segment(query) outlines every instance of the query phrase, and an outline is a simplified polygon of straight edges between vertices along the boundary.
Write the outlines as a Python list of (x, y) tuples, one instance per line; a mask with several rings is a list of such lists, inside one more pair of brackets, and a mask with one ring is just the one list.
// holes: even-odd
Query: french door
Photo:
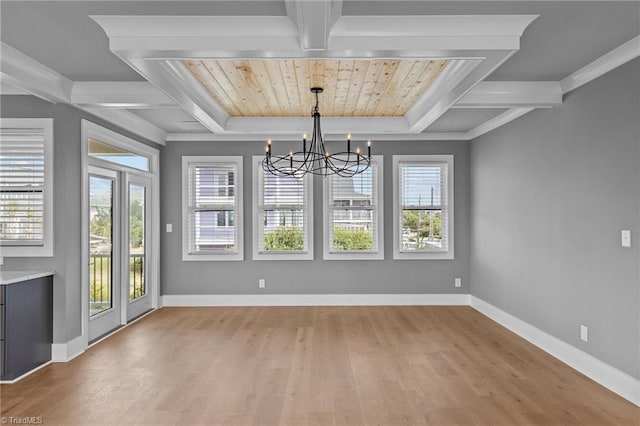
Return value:
[(125, 171), (89, 165), (89, 239), (88, 243), (89, 259), (89, 308), (89, 340), (93, 340), (115, 329), (152, 308), (149, 290), (149, 257), (150, 253), (149, 232), (151, 228), (150, 209), (151, 178)]

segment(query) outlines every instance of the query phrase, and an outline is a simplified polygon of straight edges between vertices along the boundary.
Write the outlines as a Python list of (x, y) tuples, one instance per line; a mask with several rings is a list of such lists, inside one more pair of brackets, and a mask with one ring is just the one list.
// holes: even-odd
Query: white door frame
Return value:
[[(89, 199), (88, 195), (89, 183), (89, 165), (106, 166), (110, 169), (148, 176), (151, 180), (150, 203), (151, 201), (150, 218), (152, 225), (149, 230), (149, 240), (150, 254), (147, 259), (149, 266), (148, 274), (149, 294), (152, 309), (159, 307), (159, 254), (160, 250), (159, 179), (159, 150), (84, 119), (81, 119), (81, 166), (82, 170), (81, 207), (81, 238), (83, 242), (88, 241), (89, 215)], [(149, 158), (149, 172), (145, 173), (133, 168), (122, 166), (95, 158), (90, 158), (88, 154), (88, 142), (90, 138)], [(84, 248), (81, 252), (81, 335), (83, 344), (82, 351), (89, 345), (88, 327), (89, 323), (89, 293), (87, 283), (89, 279), (89, 252)]]

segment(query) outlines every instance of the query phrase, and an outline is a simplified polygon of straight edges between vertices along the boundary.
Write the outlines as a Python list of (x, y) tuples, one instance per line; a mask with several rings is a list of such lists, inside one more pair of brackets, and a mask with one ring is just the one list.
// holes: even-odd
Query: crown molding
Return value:
[(72, 81), (18, 50), (3, 42), (0, 42), (0, 49), (2, 53), (0, 56), (0, 78), (3, 83), (52, 103), (68, 103), (70, 98)]
[(561, 80), (560, 83), (563, 93), (567, 93), (591, 81), (628, 62), (640, 56), (640, 36), (637, 36), (590, 63), (584, 67)]
[[(223, 134), (203, 133), (180, 133), (174, 132), (167, 135), (166, 142), (219, 142), (242, 141), (254, 141), (263, 143), (270, 137), (274, 142), (283, 141), (301, 141), (300, 134), (282, 134), (275, 137), (273, 134), (261, 133), (249, 134), (243, 133), (233, 134), (227, 133)], [(470, 140), (471, 138), (468, 132), (427, 132), (418, 134), (407, 134), (397, 133), (393, 134), (373, 133), (352, 134), (352, 142), (359, 141), (370, 140), (375, 143), (382, 142), (421, 141), (437, 141), (454, 140), (461, 141)], [(344, 141), (345, 133), (335, 134), (322, 133), (324, 141)]]
[[(303, 133), (310, 134), (312, 129), (312, 117), (231, 117), (227, 120), (226, 133), (258, 134), (267, 135), (279, 135), (292, 134), (299, 139)], [(370, 134), (396, 133), (411, 133), (407, 121), (404, 117), (322, 117), (322, 127), (323, 135), (338, 134), (343, 137), (350, 133), (355, 136), (364, 133)]]

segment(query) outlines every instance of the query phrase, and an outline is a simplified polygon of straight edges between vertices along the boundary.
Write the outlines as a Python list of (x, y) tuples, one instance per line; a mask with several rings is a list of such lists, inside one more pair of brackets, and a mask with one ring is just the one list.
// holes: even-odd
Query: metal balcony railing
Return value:
[[(91, 313), (94, 314), (112, 307), (112, 282), (113, 278), (111, 254), (90, 254), (89, 276), (90, 284), (90, 305)], [(146, 294), (146, 286), (144, 268), (144, 254), (131, 254), (129, 258), (129, 301)]]

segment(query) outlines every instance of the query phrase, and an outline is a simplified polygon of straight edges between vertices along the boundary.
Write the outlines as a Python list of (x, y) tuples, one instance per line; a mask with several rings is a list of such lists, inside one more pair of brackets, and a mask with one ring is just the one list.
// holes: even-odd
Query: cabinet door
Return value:
[(4, 351), (4, 370), (2, 374), (2, 380), (12, 380), (50, 360), (51, 355), (53, 311), (52, 300), (52, 277), (44, 277), (4, 286), (5, 292), (5, 305), (4, 326), (5, 330)]

